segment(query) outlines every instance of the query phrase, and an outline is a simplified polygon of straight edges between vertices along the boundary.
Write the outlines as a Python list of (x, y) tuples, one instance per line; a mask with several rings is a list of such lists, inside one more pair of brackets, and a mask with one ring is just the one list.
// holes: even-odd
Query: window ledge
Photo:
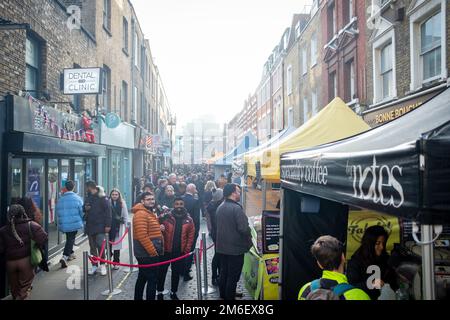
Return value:
[(409, 91), (404, 94), (408, 95), (412, 95), (423, 91), (430, 90), (436, 90), (441, 87), (446, 85), (446, 84), (450, 78), (442, 78), (440, 76), (433, 80), (433, 79), (423, 83), (422, 84), (421, 86)]
[(129, 57), (129, 53), (126, 49), (122, 48), (122, 52), (128, 57)]
[(108, 27), (103, 24), (104, 25), (102, 25), (105, 32), (111, 37), (112, 37), (112, 35), (111, 31)]

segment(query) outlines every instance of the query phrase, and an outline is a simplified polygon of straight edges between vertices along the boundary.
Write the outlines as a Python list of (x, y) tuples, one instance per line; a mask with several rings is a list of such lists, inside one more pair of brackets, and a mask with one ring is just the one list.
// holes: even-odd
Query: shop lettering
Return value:
[(75, 92), (82, 91), (94, 91), (97, 89), (97, 85), (94, 83), (88, 84), (90, 83), (79, 84), (70, 84), (68, 87), (69, 91), (77, 91)]
[[(353, 185), (354, 193), (353, 197), (365, 200), (371, 200), (376, 204), (380, 203), (384, 206), (392, 206), (396, 208), (401, 207), (404, 201), (404, 195), (402, 186), (395, 177), (397, 176), (402, 176), (402, 168), (397, 165), (390, 167), (386, 165), (381, 166), (377, 165), (376, 158), (374, 155), (373, 160), (373, 165), (363, 169), (361, 165), (351, 166), (351, 174), (353, 178)], [(384, 192), (386, 188), (392, 188), (399, 194), (395, 199), (393, 195), (387, 198), (385, 197)], [(367, 193), (364, 193), (363, 186), (366, 182), (370, 182), (370, 186), (367, 191)]]
[(327, 166), (321, 166), (320, 163), (321, 159), (314, 161), (312, 166), (301, 165), (301, 161), (297, 160), (295, 165), (291, 165), (283, 166), (282, 171), (282, 176), (287, 179), (301, 182), (305, 182), (317, 184), (322, 185), (327, 185), (328, 170)]
[(94, 74), (93, 72), (79, 72), (75, 73), (69, 73), (68, 76), (69, 80), (96, 80), (97, 78)]
[(376, 124), (379, 124), (391, 121), (411, 111), (416, 108), (422, 104), (422, 102), (417, 102), (417, 103), (402, 107), (383, 113), (376, 115), (375, 118)]

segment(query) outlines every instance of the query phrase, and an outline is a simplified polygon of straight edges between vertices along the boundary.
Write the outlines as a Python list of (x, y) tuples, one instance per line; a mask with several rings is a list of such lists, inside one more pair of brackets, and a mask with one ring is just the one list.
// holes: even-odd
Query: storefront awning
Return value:
[(324, 108), (316, 115), (299, 128), (262, 151), (261, 166), (261, 177), (266, 180), (275, 181), (280, 181), (280, 154), (336, 141), (366, 131), (370, 129), (369, 125), (366, 123), (357, 115), (339, 98), (336, 98)]
[(450, 222), (450, 88), (411, 112), (393, 121), (371, 130), (340, 141), (305, 150), (284, 154), (281, 159), (281, 178), (283, 187), (308, 194), (339, 202), (427, 222), (443, 219)]
[(244, 137), (237, 146), (233, 149), (224, 157), (218, 160), (214, 163), (214, 165), (219, 166), (232, 166), (234, 158), (243, 154), (249, 150), (257, 146), (257, 139), (253, 134), (249, 132)]

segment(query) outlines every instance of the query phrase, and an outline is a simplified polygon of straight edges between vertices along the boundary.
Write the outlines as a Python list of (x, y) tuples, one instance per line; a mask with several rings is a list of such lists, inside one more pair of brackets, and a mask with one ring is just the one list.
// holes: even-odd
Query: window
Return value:
[(311, 100), (312, 108), (312, 114), (315, 115), (318, 113), (318, 109), (317, 94), (316, 89), (312, 90), (312, 96)]
[(110, 33), (111, 29), (111, 0), (104, 0), (103, 13), (103, 27), (109, 31)]
[(426, 81), (440, 75), (441, 73), (441, 26), (441, 12), (439, 12), (421, 24), (420, 28), (421, 48), (420, 52), (422, 69), (423, 71), (423, 81)]
[(345, 63), (345, 83), (346, 81), (345, 88), (345, 99), (347, 102), (351, 102), (355, 97), (356, 91), (355, 66), (354, 61), (353, 59)]
[(344, 6), (343, 9), (343, 13), (344, 25), (346, 25), (350, 22), (353, 17), (353, 0), (344, 0), (343, 2)]
[(382, 100), (392, 96), (391, 90), (393, 82), (393, 75), (392, 54), (391, 50), (393, 44), (389, 43), (381, 50), (380, 59), (380, 64), (381, 96)]
[(111, 112), (111, 72), (110, 68), (106, 65), (103, 65), (102, 73), (102, 97), (103, 101), (102, 103), (103, 111), (107, 112), (107, 113)]
[(135, 32), (134, 37), (134, 46), (133, 55), (134, 63), (137, 68), (139, 67), (139, 38), (137, 32)]
[(128, 86), (127, 82), (123, 81), (122, 80), (121, 95), (121, 103), (120, 109), (121, 107), (121, 114), (123, 109), (123, 114), (121, 115), (124, 120), (124, 121), (128, 121)]
[[(82, 96), (84, 95), (78, 94), (74, 94), (72, 98), (73, 109), (75, 113), (79, 114), (81, 113), (82, 103)], [(74, 64), (74, 68), (77, 69), (77, 68), (81, 68), (81, 66), (77, 64)]]
[(290, 95), (292, 94), (292, 67), (290, 64), (287, 69), (287, 94)]
[(28, 93), (38, 99), (39, 82), (40, 78), (40, 55), (39, 57), (40, 47), (39, 42), (34, 38), (30, 36), (27, 36), (26, 43), (26, 70), (25, 89)]
[(329, 76), (329, 99), (330, 101), (337, 97), (337, 85), (336, 72), (332, 72)]
[(308, 69), (307, 62), (307, 49), (305, 46), (302, 51), (302, 73), (303, 75), (307, 74), (307, 67)]
[(141, 48), (141, 74), (142, 78), (145, 78), (146, 69), (146, 50), (145, 45), (142, 45)]
[(328, 7), (327, 12), (327, 19), (328, 29), (327, 27), (328, 33), (328, 40), (331, 40), (334, 36), (336, 33), (337, 29), (336, 20), (336, 15), (335, 4), (334, 2)]
[(408, 10), (407, 14), (410, 22), (411, 68), (411, 80), (410, 89), (412, 92), (436, 84), (437, 82), (447, 80), (448, 74), (447, 61), (448, 37), (446, 37), (447, 21), (445, 12), (448, 5), (448, 0), (429, 0), (424, 2), (413, 2), (414, 5)]
[(123, 48), (124, 52), (128, 53), (128, 42), (129, 37), (128, 32), (128, 22), (126, 18), (124, 16), (123, 21)]
[(141, 92), (140, 96), (141, 106), (140, 104), (141, 114), (140, 119), (140, 123), (144, 128), (146, 125), (146, 116), (147, 118), (146, 109), (146, 104), (145, 98), (143, 92)]
[(293, 120), (294, 114), (294, 112), (292, 106), (290, 109), (289, 107), (288, 114), (288, 127), (293, 127), (294, 123), (294, 118)]
[(136, 122), (137, 113), (138, 97), (138, 89), (135, 85), (133, 92), (133, 98), (132, 115), (132, 121)]
[(314, 33), (311, 38), (311, 67), (312, 67), (317, 64), (317, 35), (318, 34)]
[(304, 122), (302, 123), (306, 123), (309, 119), (309, 112), (308, 101), (307, 97), (304, 97), (303, 100), (303, 116)]
[(296, 38), (297, 40), (300, 36), (301, 31), (300, 28), (300, 21), (298, 21), (295, 27), (295, 32)]

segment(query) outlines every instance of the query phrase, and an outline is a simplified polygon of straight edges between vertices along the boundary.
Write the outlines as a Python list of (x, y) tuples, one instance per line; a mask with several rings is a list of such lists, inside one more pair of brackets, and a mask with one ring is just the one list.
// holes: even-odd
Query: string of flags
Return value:
[(66, 139), (72, 141), (87, 141), (91, 142), (91, 140), (86, 134), (86, 130), (84, 129), (75, 130), (77, 123), (68, 118), (63, 120), (63, 124), (58, 124), (55, 117), (52, 117), (46, 109), (48, 106), (44, 105), (41, 101), (35, 98), (30, 94), (25, 92), (22, 96), (27, 99), (29, 104), (30, 108), (36, 107), (34, 114), (33, 125), (35, 130), (42, 131), (49, 131), (53, 134), (61, 139)]

